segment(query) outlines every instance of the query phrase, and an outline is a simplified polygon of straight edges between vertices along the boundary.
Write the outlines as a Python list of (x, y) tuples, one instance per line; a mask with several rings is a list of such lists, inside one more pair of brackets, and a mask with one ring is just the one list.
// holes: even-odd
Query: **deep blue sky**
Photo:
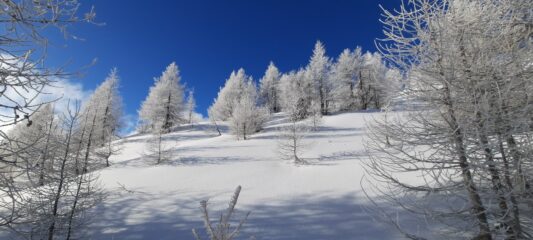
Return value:
[(400, 0), (268, 0), (247, 0), (129, 1), (88, 0), (82, 2), (84, 10), (94, 5), (97, 13), (97, 21), (104, 22), (105, 26), (78, 24), (71, 29), (72, 33), (86, 40), (64, 40), (60, 37), (53, 37), (49, 53), (49, 63), (56, 66), (68, 63), (71, 70), (79, 69), (96, 58), (96, 64), (84, 70), (84, 76), (78, 79), (86, 89), (92, 89), (103, 80), (112, 67), (118, 67), (121, 78), (121, 89), (127, 114), (134, 115), (147, 94), (149, 88), (153, 83), (153, 78), (159, 75), (170, 62), (175, 61), (181, 70), (182, 81), (195, 90), (198, 107), (197, 111), (204, 114), (231, 71), (242, 67), (257, 80), (262, 76), (269, 62), (273, 61), (281, 71), (287, 71), (307, 65), (314, 44), (318, 39), (324, 43), (329, 56), (336, 57), (344, 49), (362, 46), (364, 51), (375, 51), (374, 39), (382, 36), (382, 27), (378, 20), (381, 13), (378, 3), (389, 9), (399, 6)]

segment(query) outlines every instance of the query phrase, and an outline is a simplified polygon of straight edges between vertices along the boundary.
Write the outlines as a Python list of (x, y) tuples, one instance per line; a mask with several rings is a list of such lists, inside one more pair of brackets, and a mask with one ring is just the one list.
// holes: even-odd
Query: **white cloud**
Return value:
[(72, 104), (74, 101), (78, 101), (82, 102), (88, 98), (92, 94), (93, 90), (84, 90), (82, 83), (77, 83), (64, 79), (60, 79), (55, 81), (52, 85), (44, 89), (44, 93), (39, 96), (37, 100), (43, 102), (55, 101), (55, 105), (56, 111), (61, 112), (66, 110), (69, 100)]
[(194, 111), (193, 116), (194, 121), (199, 122), (205, 121), (208, 119), (204, 118), (204, 117), (201, 113), (195, 112)]
[(119, 135), (122, 136), (126, 136), (131, 135), (135, 133), (138, 121), (138, 119), (137, 115), (130, 114), (126, 114), (122, 119), (122, 127), (120, 130)]
[[(68, 105), (69, 99), (72, 104), (77, 101), (83, 102), (91, 93), (91, 91), (84, 90), (82, 83), (77, 83), (64, 79), (55, 79), (53, 83), (49, 86), (44, 87), (41, 94), (36, 91), (37, 90), (26, 89), (19, 87), (7, 89), (3, 96), (0, 97), (0, 104), (14, 105), (14, 102), (20, 105), (24, 105), (25, 100), (34, 98), (32, 101), (33, 106), (39, 103), (50, 102), (54, 102), (56, 112), (61, 112), (66, 110)], [(0, 118), (6, 121), (11, 121), (13, 114), (14, 114), (12, 109), (0, 108)], [(1, 131), (7, 131), (13, 127), (13, 125), (9, 125), (0, 128)], [(32, 108), (27, 110), (33, 110)]]
[[(47, 78), (44, 76), (36, 76), (42, 73), (39, 66), (30, 62), (23, 56), (16, 56), (0, 54), (0, 67), (3, 71), (5, 76), (1, 79), (0, 88), (0, 104), (7, 107), (0, 107), (0, 125), (11, 124), (16, 114), (21, 118), (26, 114), (31, 114), (31, 112), (36, 110), (41, 103), (50, 102), (55, 102), (57, 112), (66, 110), (68, 101), (82, 101), (91, 93), (84, 90), (82, 84), (69, 81), (69, 80), (52, 76)], [(5, 130), (11, 128), (12, 124), (1, 128), (0, 130)], [(33, 76), (30, 81), (21, 73), (27, 76)], [(13, 107), (20, 107), (20, 110), (15, 111)]]

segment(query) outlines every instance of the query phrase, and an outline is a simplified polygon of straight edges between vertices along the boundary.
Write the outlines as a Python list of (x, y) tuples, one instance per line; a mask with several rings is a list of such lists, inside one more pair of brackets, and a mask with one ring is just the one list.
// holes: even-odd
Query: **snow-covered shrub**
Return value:
[[(241, 190), (241, 186), (238, 186), (235, 191), (229, 203), (229, 205), (225, 212), (221, 216), (215, 226), (211, 221), (207, 207), (208, 201), (206, 200), (199, 202), (202, 210), (202, 219), (204, 223), (204, 227), (207, 234), (210, 240), (234, 240), (238, 235), (243, 225), (246, 221), (250, 213), (251, 212), (247, 212), (245, 216), (238, 224), (235, 228), (231, 229), (230, 226), (231, 217), (235, 214), (235, 208)], [(192, 229), (192, 233), (196, 240), (200, 240), (202, 239), (196, 229)]]

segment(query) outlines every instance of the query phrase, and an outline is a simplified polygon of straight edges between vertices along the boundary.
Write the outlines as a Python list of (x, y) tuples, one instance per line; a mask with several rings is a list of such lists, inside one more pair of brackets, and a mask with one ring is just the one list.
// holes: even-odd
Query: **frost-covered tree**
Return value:
[(268, 109), (270, 113), (275, 113), (280, 111), (279, 94), (279, 88), (278, 86), (280, 78), (280, 73), (278, 69), (271, 61), (263, 77), (260, 81), (259, 94), (259, 100), (260, 104), (264, 106)]
[(230, 119), (229, 119), (232, 132), (236, 135), (238, 139), (242, 137), (243, 141), (247, 139), (247, 136), (255, 133), (260, 130), (268, 115), (268, 111), (266, 108), (257, 106), (257, 96), (255, 84), (251, 81), (249, 81), (241, 93), (240, 98), (234, 106), (232, 114)]
[(208, 111), (209, 117), (216, 127), (220, 136), (220, 131), (216, 122), (218, 120), (224, 121), (229, 120), (232, 132), (239, 138), (247, 139), (247, 135), (255, 133), (261, 129), (268, 113), (267, 109), (262, 107), (258, 107), (258, 96), (256, 86), (251, 77), (246, 75), (244, 69), (240, 68), (237, 72), (232, 72), (224, 87), (219, 91), (217, 99), (215, 101)]
[(34, 112), (46, 103), (42, 97), (48, 88), (53, 87), (57, 79), (66, 77), (70, 75), (60, 68), (55, 69), (47, 67), (43, 64), (47, 56), (47, 46), (49, 34), (42, 34), (47, 29), (55, 28), (61, 31), (65, 37), (69, 37), (68, 28), (78, 22), (92, 22), (96, 14), (92, 10), (83, 16), (79, 15), (79, 4), (77, 0), (67, 1), (23, 1), (7, 0), (0, 3), (0, 8), (4, 10), (0, 12), (1, 31), (0, 54), (0, 68), (2, 72), (2, 94), (0, 98), (0, 126), (12, 125), (18, 122), (28, 120)]
[(148, 159), (155, 164), (159, 164), (170, 161), (172, 157), (171, 145), (168, 141), (164, 139), (164, 133), (165, 133), (162, 129), (157, 132), (151, 134), (153, 135), (147, 140), (146, 147), (147, 145), (146, 151), (143, 156)]
[(301, 156), (302, 151), (307, 147), (303, 141), (310, 129), (307, 123), (303, 121), (299, 121), (296, 119), (289, 116), (289, 121), (288, 125), (282, 127), (280, 133), (278, 143), (278, 152), (280, 156), (283, 160), (290, 160), (297, 164), (305, 164), (306, 162)]
[(387, 106), (391, 99), (400, 92), (402, 80), (403, 78), (399, 71), (389, 68), (384, 62), (380, 53), (371, 53), (361, 54), (361, 48), (357, 47), (353, 52), (346, 48), (339, 56), (333, 66), (329, 76), (331, 81), (334, 110), (353, 110), (373, 108), (381, 109)]
[(281, 109), (286, 113), (292, 118), (299, 119), (303, 119), (307, 117), (308, 105), (302, 88), (304, 76), (304, 72), (301, 70), (297, 72), (293, 71), (282, 75), (280, 79), (279, 90), (280, 88), (280, 101)]
[[(50, 159), (54, 154), (57, 149), (57, 137), (59, 133), (58, 130), (58, 125), (55, 114), (54, 110), (54, 106), (51, 104), (47, 104), (41, 109), (35, 115), (33, 119), (35, 123), (36, 128), (33, 134), (37, 133), (37, 136), (42, 136), (41, 141), (33, 147), (39, 152), (38, 163), (35, 164), (36, 168), (28, 168), (30, 169), (34, 169), (38, 171), (38, 179), (37, 181), (39, 186), (43, 186), (45, 182), (46, 173), (52, 168), (52, 164)], [(20, 129), (19, 132), (24, 132), (24, 130)], [(34, 134), (33, 137), (37, 137)], [(30, 181), (35, 182), (30, 179)]]
[(381, 102), (380, 102), (382, 93), (381, 88), (383, 81), (384, 83), (386, 69), (382, 63), (381, 56), (379, 53), (374, 53), (366, 52), (362, 57), (361, 67), (358, 72), (358, 82), (355, 94), (359, 100), (359, 109), (365, 110), (371, 108), (381, 108)]
[[(528, 239), (532, 237), (531, 209), (524, 206), (532, 203), (524, 178), (524, 169), (530, 169), (532, 148), (530, 132), (532, 108), (529, 96), (527, 78), (531, 76), (531, 58), (518, 53), (531, 53), (530, 28), (526, 22), (531, 22), (530, 1), (474, 1), (452, 0), (443, 1), (413, 0), (396, 12), (385, 11), (386, 41), (381, 47), (387, 58), (404, 71), (409, 71), (409, 89), (405, 91), (406, 99), (416, 99), (416, 109), (377, 121), (371, 129), (367, 146), (374, 155), (367, 166), (369, 174), (375, 178), (376, 188), (384, 196), (379, 198), (394, 205), (403, 207), (411, 213), (438, 224), (443, 224), (445, 231), (423, 233), (429, 238), (518, 239)], [(415, 175), (424, 180), (415, 184), (399, 177), (404, 174)], [(388, 219), (400, 229), (400, 224), (392, 218)], [(408, 237), (415, 238), (414, 233), (406, 233)]]
[(329, 74), (331, 63), (330, 59), (326, 56), (326, 52), (323, 44), (319, 41), (317, 41), (314, 48), (313, 53), (311, 57), (308, 65), (306, 68), (306, 78), (312, 86), (312, 92), (306, 93), (313, 97), (312, 99), (317, 100), (320, 104), (320, 109), (322, 114), (324, 115), (328, 114), (329, 109), (332, 98), (331, 94), (332, 88), (331, 84), (329, 80)]
[(311, 103), (309, 117), (308, 117), (311, 122), (313, 130), (317, 130), (322, 121), (322, 114), (320, 110), (320, 103), (314, 100)]
[(336, 106), (336, 110), (354, 110), (359, 108), (359, 99), (357, 96), (357, 88), (359, 81), (359, 73), (363, 66), (361, 48), (357, 47), (353, 52), (346, 48), (339, 56), (332, 68), (331, 76), (330, 78), (332, 83), (333, 89), (332, 95)]
[[(78, 13), (79, 5), (78, 1), (17, 1), (7, 0), (0, 3), (1, 40), (0, 45), (0, 68), (2, 73), (1, 82), (2, 93), (0, 97), (0, 126), (19, 124), (31, 125), (37, 123), (32, 118), (32, 114), (45, 106), (47, 102), (42, 98), (47, 88), (53, 87), (55, 80), (69, 75), (60, 68), (50, 68), (48, 64), (43, 64), (47, 56), (46, 50), (50, 35), (42, 33), (52, 28), (56, 28), (63, 32), (65, 36), (69, 36), (67, 29), (79, 22), (91, 22), (95, 15), (92, 10), (83, 17)], [(20, 184), (17, 178), (20, 173), (28, 171), (19, 167), (17, 162), (10, 161), (10, 159), (16, 159), (18, 154), (27, 155), (26, 150), (38, 153), (38, 149), (31, 147), (18, 148), (19, 143), (13, 142), (6, 130), (0, 130), (0, 209), (0, 227), (10, 229), (19, 222), (22, 209), (26, 199), (22, 199)], [(37, 160), (33, 158), (31, 162), (36, 164)], [(11, 148), (17, 146), (17, 150)]]
[(28, 124), (18, 124), (15, 128), (11, 130), (9, 135), (10, 139), (10, 149), (14, 153), (4, 160), (12, 162), (11, 170), (13, 171), (11, 175), (12, 178), (19, 178), (23, 177), (29, 181), (32, 186), (42, 186), (45, 181), (45, 177), (48, 171), (51, 167), (50, 158), (57, 149), (56, 140), (58, 136), (58, 123), (54, 112), (54, 108), (52, 104), (46, 104), (34, 113), (31, 120), (28, 121)]
[(380, 100), (381, 104), (380, 108), (385, 109), (390, 107), (390, 105), (394, 104), (394, 99), (399, 96), (402, 90), (405, 83), (405, 79), (400, 70), (393, 68), (386, 67), (384, 76), (383, 81), (380, 85)]
[[(209, 113), (211, 118), (224, 121), (229, 119), (232, 115), (236, 105), (240, 102), (241, 97), (245, 91), (249, 91), (249, 86), (252, 81), (251, 77), (246, 75), (245, 71), (241, 67), (237, 72), (233, 71), (230, 76), (226, 81), (224, 87), (220, 89), (217, 97), (211, 107)], [(253, 93), (255, 98), (256, 93)]]
[(310, 115), (311, 103), (312, 100), (308, 94), (310, 85), (309, 85), (305, 76), (305, 71), (301, 69), (295, 73), (294, 71), (283, 75), (280, 80), (280, 103), (283, 111), (287, 113), (290, 117), (295, 119), (300, 120), (307, 118)]
[(194, 117), (196, 106), (196, 102), (194, 98), (194, 90), (190, 90), (188, 93), (187, 97), (186, 106), (186, 116), (188, 123), (192, 126), (195, 120)]
[(387, 101), (399, 91), (401, 79), (401, 75), (397, 71), (389, 69), (385, 64), (380, 53), (370, 53), (368, 52), (363, 55), (363, 66), (359, 73), (359, 81), (357, 95), (359, 96), (361, 109), (375, 108), (379, 109), (387, 105)]
[[(50, 145), (55, 149), (46, 156), (47, 167), (45, 173), (45, 183), (38, 187), (31, 186), (31, 181), (27, 182), (20, 178), (14, 179), (24, 191), (19, 200), (19, 213), (15, 221), (9, 226), (17, 234), (12, 237), (24, 239), (69, 239), (83, 237), (89, 217), (86, 212), (101, 201), (103, 194), (96, 184), (98, 178), (91, 174), (76, 174), (74, 161), (80, 150), (75, 143), (76, 132), (80, 122), (80, 115), (79, 104), (74, 106), (69, 106), (67, 112), (58, 118), (57, 123), (59, 130), (55, 133), (54, 138), (46, 138)], [(83, 165), (89, 164), (86, 160)]]
[(109, 166), (109, 158), (115, 151), (113, 141), (116, 140), (121, 123), (121, 119), (123, 114), (122, 109), (122, 99), (118, 91), (119, 83), (119, 77), (116, 69), (112, 69), (108, 77), (96, 89), (86, 102), (84, 103), (80, 118), (80, 126), (78, 130), (78, 136), (76, 136), (79, 147), (86, 144), (85, 149), (88, 153), (97, 151), (97, 156), (101, 157), (106, 166)]
[(217, 124), (217, 119), (215, 118), (215, 114), (213, 112), (211, 106), (208, 110), (208, 114), (209, 120), (213, 125), (213, 129), (216, 131), (217, 131), (218, 136), (221, 136), (222, 134), (221, 130), (220, 129), (218, 122)]
[(148, 130), (158, 132), (160, 128), (167, 132), (174, 126), (183, 122), (182, 113), (185, 107), (183, 101), (184, 96), (183, 91), (183, 87), (180, 82), (178, 66), (173, 61), (166, 69), (159, 78), (156, 78), (154, 85), (150, 89), (149, 94), (141, 106), (139, 114), (141, 130)]
[[(98, 144), (96, 145), (103, 145), (106, 141), (111, 140), (116, 136), (121, 124), (122, 113), (122, 99), (118, 91), (119, 85), (119, 78), (117, 69), (113, 68), (103, 83), (100, 84), (89, 98), (85, 104), (82, 114), (87, 114), (91, 115), (91, 113), (97, 114), (96, 119), (95, 134), (95, 138)], [(87, 117), (91, 120), (91, 116)]]

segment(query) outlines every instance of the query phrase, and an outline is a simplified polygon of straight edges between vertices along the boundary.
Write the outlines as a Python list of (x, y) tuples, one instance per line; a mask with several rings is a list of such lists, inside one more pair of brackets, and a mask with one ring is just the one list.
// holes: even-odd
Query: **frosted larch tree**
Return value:
[[(410, 91), (405, 91), (409, 99), (415, 99), (419, 102), (414, 109), (391, 118), (381, 119), (371, 129), (367, 147), (374, 153), (367, 167), (371, 176), (384, 185), (377, 187), (392, 203), (404, 207), (410, 212), (446, 225), (446, 231), (424, 233), (430, 238), (517, 239), (527, 239), (532, 237), (531, 209), (524, 206), (532, 200), (521, 185), (522, 180), (514, 181), (511, 176), (520, 176), (522, 167), (530, 165), (531, 147), (529, 132), (531, 108), (524, 76), (532, 76), (527, 71), (531, 58), (521, 58), (519, 52), (531, 52), (530, 46), (520, 41), (527, 38), (527, 28), (521, 20), (530, 5), (527, 1), (439, 1), (417, 0), (411, 1), (398, 12), (385, 11), (386, 39), (381, 48), (387, 58), (404, 71), (410, 71)], [(407, 173), (416, 175), (425, 180), (417, 184), (408, 183), (397, 176)], [(400, 229), (400, 225), (396, 220), (389, 218)], [(412, 233), (405, 233), (410, 238), (417, 237)], [(521, 139), (521, 144), (515, 145), (517, 139)], [(516, 155), (512, 153), (517, 150), (522, 153)], [(405, 202), (405, 197), (414, 200)]]
[(310, 115), (310, 107), (311, 103), (305, 87), (308, 86), (306, 82), (305, 74), (304, 70), (300, 69), (299, 71), (295, 72), (293, 71), (289, 73), (282, 75), (280, 82), (280, 103), (283, 111), (287, 113), (290, 117), (295, 119), (300, 120), (304, 119)]
[(314, 99), (320, 103), (320, 110), (323, 115), (328, 115), (328, 108), (331, 101), (331, 92), (332, 88), (329, 80), (330, 60), (326, 55), (326, 52), (323, 44), (319, 41), (317, 41), (314, 48), (313, 53), (311, 57), (308, 65), (306, 69), (306, 77), (310, 84), (312, 84), (313, 92), (309, 93)]
[(141, 130), (148, 130), (156, 132), (162, 129), (167, 133), (174, 126), (183, 122), (182, 113), (184, 110), (183, 98), (184, 96), (179, 74), (178, 66), (173, 61), (166, 69), (161, 76), (155, 79), (154, 85), (150, 89), (149, 94), (141, 106), (139, 113), (140, 122), (141, 126)]
[(251, 77), (246, 75), (245, 71), (241, 67), (237, 72), (233, 71), (230, 76), (226, 81), (224, 87), (220, 89), (217, 97), (211, 107), (209, 113), (211, 118), (224, 121), (229, 119), (232, 115), (236, 104), (238, 104), (240, 100), (242, 93), (247, 89), (248, 83), (252, 81)]
[(193, 90), (188, 91), (188, 92), (186, 104), (186, 117), (188, 122), (191, 126), (191, 127), (193, 126), (195, 110), (196, 106), (196, 102), (194, 98), (194, 90)]
[(279, 98), (279, 90), (278, 86), (280, 78), (280, 73), (278, 69), (271, 61), (263, 77), (260, 81), (259, 94), (259, 100), (260, 104), (266, 106), (270, 113), (275, 113), (280, 111)]
[(230, 126), (232, 131), (237, 137), (239, 140), (242, 136), (242, 140), (246, 140), (248, 135), (250, 135), (260, 130), (263, 124), (266, 119), (268, 114), (268, 110), (266, 108), (257, 106), (257, 94), (255, 84), (251, 81), (249, 81), (241, 93), (240, 98), (234, 107), (230, 120)]
[(357, 86), (359, 79), (359, 74), (358, 74), (362, 67), (361, 47), (357, 47), (353, 52), (346, 48), (339, 56), (332, 68), (331, 78), (333, 89), (333, 93), (332, 93), (335, 104), (336, 110), (354, 110), (359, 108), (359, 100), (357, 97)]
[[(66, 36), (70, 36), (67, 29), (80, 22), (92, 22), (96, 14), (91, 10), (83, 15), (78, 11), (80, 3), (76, 0), (70, 1), (21, 1), (7, 0), (1, 2), (0, 21), (2, 22), (0, 48), (2, 52), (0, 56), (0, 63), (2, 70), (2, 93), (0, 97), (0, 126), (14, 125), (23, 121), (27, 124), (36, 123), (30, 120), (34, 112), (44, 106), (47, 102), (40, 97), (46, 92), (46, 88), (53, 86), (55, 79), (59, 79), (70, 75), (60, 68), (51, 68), (46, 64), (42, 64), (46, 60), (48, 51), (46, 49), (49, 42), (50, 34), (43, 34), (53, 28), (59, 29)], [(13, 151), (10, 137), (4, 130), (0, 130), (0, 151), (1, 165), (3, 169), (0, 173), (0, 209), (0, 226), (11, 230), (15, 229), (15, 225), (25, 220), (19, 217), (23, 212), (22, 206), (26, 204), (26, 198), (20, 194), (20, 183), (13, 180), (12, 175), (19, 172), (4, 171), (8, 169), (16, 169), (13, 163), (6, 160), (20, 153)], [(24, 151), (28, 148), (23, 148), (16, 151)]]
[[(121, 123), (121, 119), (123, 114), (122, 109), (122, 99), (118, 91), (119, 85), (119, 78), (117, 68), (111, 70), (108, 76), (96, 89), (83, 106), (82, 113), (80, 119), (81, 136), (78, 137), (81, 145), (85, 143), (93, 148), (97, 148), (97, 156), (101, 157), (106, 166), (109, 166), (109, 158), (114, 151), (112, 142), (116, 140)], [(90, 153), (96, 149), (87, 149)]]

